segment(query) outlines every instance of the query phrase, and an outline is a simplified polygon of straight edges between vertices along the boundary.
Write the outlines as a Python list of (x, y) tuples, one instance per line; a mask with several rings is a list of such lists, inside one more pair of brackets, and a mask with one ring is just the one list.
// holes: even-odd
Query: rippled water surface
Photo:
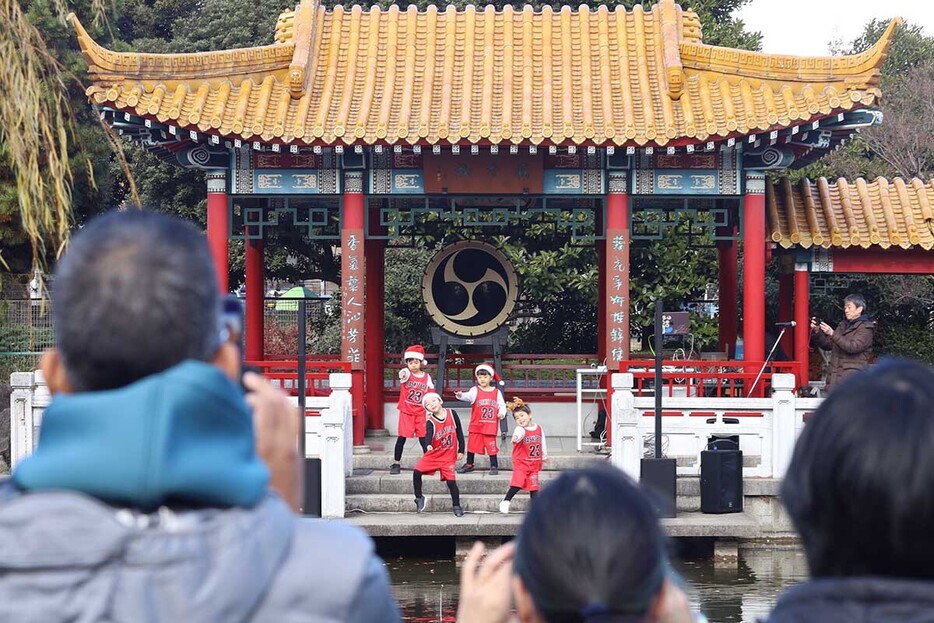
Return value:
[[(690, 586), (693, 605), (705, 613), (712, 623), (754, 623), (768, 613), (780, 592), (786, 587), (806, 578), (806, 567), (803, 554), (795, 550), (756, 549), (743, 551), (740, 563), (730, 565), (715, 565), (711, 560), (690, 560), (678, 563), (677, 567)], [(457, 568), (453, 560), (386, 558), (396, 595), (403, 609), (403, 620), (410, 622), (454, 622), (457, 603)]]

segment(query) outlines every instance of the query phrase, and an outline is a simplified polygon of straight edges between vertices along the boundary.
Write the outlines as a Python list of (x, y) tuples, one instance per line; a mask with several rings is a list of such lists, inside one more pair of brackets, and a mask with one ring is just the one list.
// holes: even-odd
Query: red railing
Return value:
[[(762, 363), (740, 361), (662, 360), (662, 377), (664, 396), (711, 397), (748, 397), (751, 390), (753, 396), (764, 396), (769, 394), (772, 375), (776, 373), (796, 373), (799, 365), (795, 362), (771, 362), (765, 369), (756, 383)], [(634, 377), (634, 390), (637, 395), (653, 395), (655, 384), (655, 361), (650, 359), (621, 361), (619, 372), (631, 372)]]
[[(328, 385), (328, 374), (333, 373), (351, 371), (351, 363), (339, 360), (340, 355), (315, 355), (315, 360), (307, 359), (305, 377), (306, 395), (319, 396), (327, 396), (330, 392)], [(275, 361), (265, 360), (263, 361), (246, 361), (245, 364), (258, 368), (261, 373), (275, 385), (280, 387), (291, 395), (298, 395), (298, 360), (279, 360)]]
[[(527, 399), (541, 399), (555, 401), (574, 401), (576, 389), (576, 369), (588, 368), (597, 363), (596, 355), (586, 354), (559, 354), (553, 355), (523, 354), (509, 354), (503, 356), (502, 366), (498, 371), (505, 383), (506, 392), (509, 396), (517, 395)], [(437, 388), (442, 388), (445, 399), (453, 399), (454, 390), (467, 390), (474, 382), (474, 368), (482, 362), (493, 362), (492, 353), (472, 353), (468, 354), (448, 354), (446, 362), (443, 383), (437, 378), (437, 365), (431, 362), (425, 369), (431, 374)], [(402, 367), (401, 354), (387, 354), (384, 363), (385, 396), (387, 401), (394, 401), (398, 396), (399, 389), (398, 370)], [(598, 385), (593, 378), (587, 378), (588, 387)], [(429, 356), (429, 360), (435, 361), (436, 357)]]

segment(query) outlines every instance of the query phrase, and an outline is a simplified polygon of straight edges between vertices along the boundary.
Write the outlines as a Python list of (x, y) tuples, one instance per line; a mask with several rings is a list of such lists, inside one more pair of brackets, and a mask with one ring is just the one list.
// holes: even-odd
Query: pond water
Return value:
[[(686, 560), (678, 562), (676, 566), (688, 584), (693, 606), (707, 615), (711, 623), (753, 623), (765, 617), (774, 604), (778, 595), (788, 586), (806, 579), (807, 571), (803, 553), (795, 549), (743, 549), (738, 564), (716, 565), (710, 560)], [(455, 621), (458, 592), (458, 569), (453, 560), (403, 557), (391, 558), (387, 556), (386, 561), (396, 595), (403, 611), (403, 620), (411, 623), (422, 622), (446, 623)]]

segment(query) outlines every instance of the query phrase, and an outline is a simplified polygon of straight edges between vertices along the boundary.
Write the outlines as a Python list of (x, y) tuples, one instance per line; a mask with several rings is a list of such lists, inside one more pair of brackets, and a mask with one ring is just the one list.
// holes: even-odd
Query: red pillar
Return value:
[[(744, 360), (762, 365), (765, 355), (765, 213), (765, 178), (761, 172), (746, 172), (746, 190), (743, 202), (744, 296), (743, 294)], [(758, 370), (746, 370), (754, 372)]]
[(207, 207), (206, 211), (207, 229), (207, 237), (210, 250), (215, 266), (219, 290), (225, 294), (229, 291), (228, 275), (229, 271), (228, 260), (229, 217), (228, 204), (227, 179), (226, 170), (212, 170), (207, 173)]
[(262, 361), (264, 357), (264, 302), (265, 290), (264, 267), (264, 244), (262, 240), (252, 240), (246, 239), (245, 247), (246, 309), (245, 359), (249, 361)]
[[(784, 256), (779, 256), (780, 261), (778, 315), (778, 322), (788, 322), (794, 320), (795, 313), (793, 296), (794, 288), (794, 276), (793, 265), (789, 263), (791, 258)], [(779, 346), (787, 356), (792, 359), (794, 336), (794, 331), (787, 328)]]
[[(629, 203), (625, 178), (615, 180), (611, 177), (606, 206), (606, 231), (603, 279), (604, 290), (600, 299), (603, 307), (604, 329), (600, 333), (603, 337), (608, 375), (619, 371), (621, 361), (629, 359), (630, 353), (630, 321), (629, 274), (630, 260)], [(612, 384), (607, 385), (607, 444), (612, 442)]]
[[(718, 350), (725, 353), (729, 359), (734, 355), (737, 333), (738, 274), (737, 245), (736, 240), (725, 240), (718, 243), (719, 288), (718, 312), (719, 334), (719, 341)], [(729, 235), (735, 238), (736, 228), (732, 226), (725, 229), (724, 235)]]
[[(385, 359), (384, 346), (384, 311), (385, 241), (369, 239), (365, 243), (365, 260), (368, 267), (366, 278), (366, 303), (367, 301), (365, 340), (366, 363), (365, 367), (366, 415), (366, 426), (368, 430), (384, 429), (384, 363)], [(379, 208), (371, 208), (369, 216), (369, 231), (372, 233), (379, 222)]]
[(796, 263), (794, 270), (794, 312), (796, 324), (794, 331), (795, 336), (794, 343), (794, 359), (799, 367), (798, 376), (798, 387), (806, 386), (809, 381), (809, 343), (810, 335), (809, 296), (809, 275), (807, 263)]
[(598, 270), (598, 287), (597, 298), (598, 316), (597, 359), (599, 364), (605, 363), (607, 357), (606, 344), (607, 337), (606, 334), (607, 324), (606, 301), (606, 243), (598, 244), (597, 252)]
[(343, 195), (341, 235), (341, 281), (342, 303), (341, 342), (342, 358), (351, 363), (352, 385), (351, 390), (353, 425), (353, 442), (355, 446), (363, 445), (366, 427), (364, 406), (365, 402), (365, 379), (366, 345), (365, 335), (366, 322), (367, 294), (364, 239), (365, 223), (365, 200), (363, 192), (363, 176), (361, 172), (349, 171), (344, 174), (345, 191)]

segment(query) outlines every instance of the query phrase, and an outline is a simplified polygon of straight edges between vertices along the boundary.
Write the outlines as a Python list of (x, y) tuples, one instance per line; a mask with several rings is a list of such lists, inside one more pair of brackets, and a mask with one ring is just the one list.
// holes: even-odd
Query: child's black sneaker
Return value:
[(425, 497), (415, 497), (416, 513), (421, 513), (425, 511), (426, 505), (426, 501)]
[(459, 505), (455, 505), (454, 507), (453, 505), (453, 512), (454, 516), (458, 517), (462, 517), (465, 513), (464, 509), (460, 506)]
[(460, 467), (456, 469), (457, 473), (468, 473), (473, 472), (475, 468), (473, 464), (465, 464)]
[(499, 471), (497, 466), (491, 466), (491, 467), (489, 471), (489, 475), (494, 476), (498, 475)]
[(394, 462), (391, 466), (389, 471), (390, 475), (397, 475), (401, 473), (401, 471), (400, 464)]

